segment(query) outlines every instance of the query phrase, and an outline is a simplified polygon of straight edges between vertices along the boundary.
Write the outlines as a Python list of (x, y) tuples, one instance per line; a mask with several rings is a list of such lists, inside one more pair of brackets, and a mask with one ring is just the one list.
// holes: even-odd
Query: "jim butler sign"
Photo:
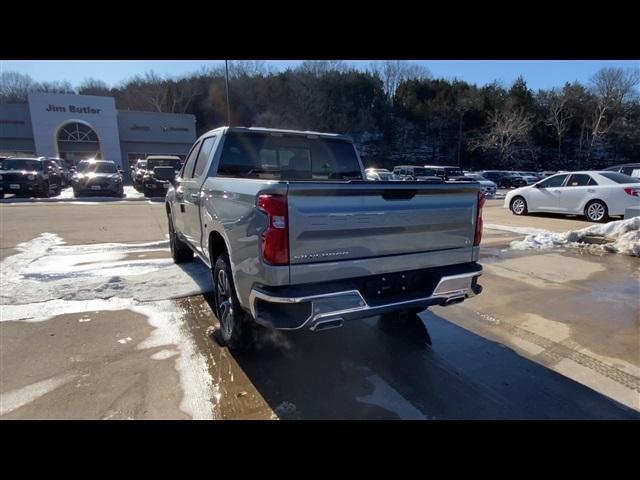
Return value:
[(117, 116), (114, 99), (110, 97), (58, 94), (35, 92), (29, 94), (28, 100), (34, 139), (36, 154), (42, 156), (55, 156), (59, 154), (57, 138), (58, 133), (63, 126), (72, 122), (84, 123), (92, 128), (98, 135), (102, 158), (114, 161), (122, 166)]

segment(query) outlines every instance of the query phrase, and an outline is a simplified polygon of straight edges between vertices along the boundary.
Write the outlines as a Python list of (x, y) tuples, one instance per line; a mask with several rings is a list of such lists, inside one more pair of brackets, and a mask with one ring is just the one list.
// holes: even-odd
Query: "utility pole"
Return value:
[(227, 109), (227, 114), (228, 126), (231, 126), (230, 110), (229, 95), (229, 83), (228, 62), (229, 61), (225, 60), (225, 73), (226, 71), (225, 78), (226, 89)]

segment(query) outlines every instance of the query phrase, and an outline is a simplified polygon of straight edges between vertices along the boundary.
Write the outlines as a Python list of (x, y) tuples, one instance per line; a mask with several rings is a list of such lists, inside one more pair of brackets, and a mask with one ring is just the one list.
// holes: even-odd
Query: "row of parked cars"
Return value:
[(122, 172), (114, 161), (89, 159), (81, 161), (77, 165), (69, 167), (64, 160), (59, 158), (39, 157), (7, 157), (0, 159), (0, 181), (2, 198), (7, 194), (13, 194), (19, 197), (35, 197), (44, 198), (59, 195), (62, 189), (72, 186), (75, 198), (90, 195), (113, 196), (124, 196)]
[(151, 197), (160, 195), (164, 197), (171, 184), (172, 180), (179, 175), (182, 165), (181, 157), (168, 155), (151, 155), (143, 159), (139, 159), (136, 164), (131, 166), (131, 176), (133, 181), (133, 185), (136, 190), (143, 193), (147, 197)]
[[(387, 181), (391, 180), (402, 181), (429, 181), (433, 182), (450, 181), (475, 181), (482, 185), (485, 196), (489, 198), (494, 198), (498, 188), (519, 188), (536, 184), (542, 180), (556, 174), (569, 173), (565, 172), (545, 171), (540, 172), (520, 171), (489, 170), (477, 171), (467, 171), (455, 166), (439, 166), (427, 165), (423, 166), (407, 165), (400, 165), (395, 167), (390, 171), (386, 169), (370, 168), (365, 171), (367, 180), (378, 181)], [(604, 171), (617, 172), (640, 180), (640, 164), (624, 164), (605, 169)]]

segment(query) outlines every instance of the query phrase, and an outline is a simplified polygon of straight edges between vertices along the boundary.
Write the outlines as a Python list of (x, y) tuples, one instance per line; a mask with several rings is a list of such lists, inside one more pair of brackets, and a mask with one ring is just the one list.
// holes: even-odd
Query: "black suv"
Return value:
[(169, 180), (165, 179), (166, 175), (162, 175), (163, 179), (156, 176), (155, 167), (172, 167), (177, 177), (182, 165), (180, 157), (176, 156), (162, 155), (155, 155), (146, 157), (146, 164), (145, 171), (141, 180), (143, 191), (145, 197), (160, 196), (164, 197), (172, 183)]
[(519, 175), (506, 171), (483, 171), (479, 174), (487, 179), (492, 181), (497, 184), (499, 188), (508, 188), (526, 186), (527, 184), (526, 180)]
[(75, 197), (85, 196), (90, 194), (104, 196), (115, 196), (120, 197), (124, 196), (124, 190), (121, 172), (118, 168), (115, 162), (104, 160), (95, 160), (84, 165), (82, 169), (77, 175), (73, 183), (73, 189)]
[(2, 162), (1, 171), (0, 175), (2, 184), (2, 198), (7, 193), (13, 193), (17, 196), (40, 197), (44, 198), (49, 197), (52, 193), (55, 195), (59, 194), (62, 188), (62, 178), (59, 167), (54, 161), (43, 158), (13, 157), (7, 157)]

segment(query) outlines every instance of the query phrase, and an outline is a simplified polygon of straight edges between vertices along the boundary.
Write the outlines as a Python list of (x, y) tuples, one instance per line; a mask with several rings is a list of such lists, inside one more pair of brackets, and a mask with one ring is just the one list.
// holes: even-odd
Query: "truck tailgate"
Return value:
[(474, 183), (461, 185), (449, 184), (430, 184), (422, 182), (291, 182), (287, 194), (289, 221), (290, 265), (324, 262), (332, 262), (461, 249), (469, 249), (473, 243), (479, 185)]

